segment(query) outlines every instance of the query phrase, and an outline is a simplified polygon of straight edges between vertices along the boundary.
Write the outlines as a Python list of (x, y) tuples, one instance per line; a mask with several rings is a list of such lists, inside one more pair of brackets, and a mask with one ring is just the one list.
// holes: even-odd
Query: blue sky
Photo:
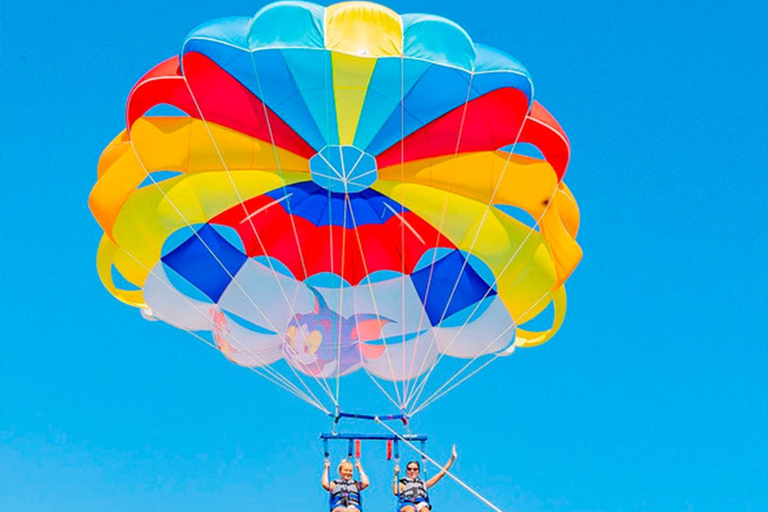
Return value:
[[(520, 512), (633, 511), (763, 511), (768, 509), (768, 246), (766, 180), (768, 159), (768, 9), (764, 2), (699, 3), (695, 11), (684, 1), (614, 5), (602, 2), (468, 2), (389, 2), (397, 12), (434, 12), (459, 22), (477, 41), (504, 49), (524, 63), (533, 75), (538, 99), (557, 117), (571, 139), (573, 154), (566, 181), (578, 198), (582, 214), (580, 241), (586, 256), (569, 283), (569, 310), (564, 328), (554, 341), (497, 363), (421, 415), (413, 428), (431, 435), (430, 453), (442, 460), (458, 444), (457, 474), (505, 510)], [(232, 1), (199, 5), (181, 2), (87, 3), (8, 2), (2, 10), (0, 286), (3, 316), (0, 355), (0, 504), (2, 511), (180, 511), (325, 510), (325, 498), (316, 482), (322, 465), (318, 433), (328, 428), (327, 419), (254, 375), (235, 366), (183, 332), (141, 319), (137, 312), (112, 299), (97, 280), (94, 261), (100, 231), (86, 207), (100, 151), (122, 129), (124, 101), (131, 86), (148, 68), (177, 52), (186, 33), (201, 22), (221, 16), (254, 14), (264, 3)], [(391, 468), (383, 459), (383, 447), (365, 447), (363, 459), (374, 481), (367, 510), (390, 506), (385, 490)], [(433, 491), (437, 510), (453, 511), (482, 505), (449, 481)]]

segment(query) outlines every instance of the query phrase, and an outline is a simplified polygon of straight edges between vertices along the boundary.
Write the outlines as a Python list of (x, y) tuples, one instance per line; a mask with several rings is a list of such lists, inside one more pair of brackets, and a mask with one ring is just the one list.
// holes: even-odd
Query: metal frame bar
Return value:
[(357, 419), (376, 421), (400, 421), (407, 422), (409, 417), (405, 414), (391, 414), (378, 416), (377, 415), (353, 413), (338, 412), (329, 416), (333, 417), (335, 422), (337, 422), (344, 418)]
[[(343, 440), (350, 441), (360, 440), (383, 441), (396, 441), (400, 439), (398, 436), (386, 434), (345, 433), (323, 433), (319, 436), (324, 442), (324, 446), (327, 446), (327, 441), (339, 441)], [(402, 438), (413, 441), (424, 443), (428, 440), (428, 436), (415, 434), (404, 434)]]

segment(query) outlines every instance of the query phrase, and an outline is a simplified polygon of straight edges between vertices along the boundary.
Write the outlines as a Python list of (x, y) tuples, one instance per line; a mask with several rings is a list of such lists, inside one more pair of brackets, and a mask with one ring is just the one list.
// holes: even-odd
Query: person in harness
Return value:
[(361, 479), (358, 481), (353, 478), (353, 464), (347, 460), (343, 460), (339, 465), (338, 470), (340, 478), (329, 481), (329, 473), (330, 461), (326, 459), (324, 469), (321, 480), (322, 487), (330, 493), (330, 512), (361, 512), (362, 508), (361, 505), (360, 492), (370, 486), (369, 480), (363, 469), (359, 459), (354, 463), (359, 473)]
[(393, 493), (398, 497), (399, 501), (398, 508), (399, 512), (426, 512), (431, 511), (432, 507), (429, 501), (428, 491), (442, 479), (453, 464), (457, 457), (455, 445), (452, 448), (452, 455), (441, 471), (428, 480), (425, 481), (419, 477), (420, 469), (420, 463), (416, 461), (411, 461), (406, 464), (406, 477), (399, 479), (399, 466), (395, 465), (394, 472)]

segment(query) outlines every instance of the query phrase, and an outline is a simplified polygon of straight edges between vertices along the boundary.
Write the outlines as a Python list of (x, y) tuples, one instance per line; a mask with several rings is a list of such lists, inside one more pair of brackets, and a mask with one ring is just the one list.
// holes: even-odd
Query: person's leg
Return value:
[(333, 508), (331, 512), (346, 512), (346, 508), (342, 506), (338, 506), (338, 507)]
[(414, 506), (412, 505), (405, 505), (407, 506), (403, 506), (400, 510), (400, 512), (416, 512), (416, 510)]

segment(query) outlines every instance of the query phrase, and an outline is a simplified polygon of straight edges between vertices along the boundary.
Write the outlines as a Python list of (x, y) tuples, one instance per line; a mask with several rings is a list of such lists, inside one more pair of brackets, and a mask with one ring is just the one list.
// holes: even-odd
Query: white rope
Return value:
[[(270, 269), (286, 304), (295, 318), (296, 312), (285, 291), (274, 267), (272, 260), (267, 253), (260, 235), (257, 231), (253, 222), (253, 218), (249, 213), (245, 205), (244, 200), (232, 176), (231, 172), (210, 128), (190, 84), (187, 79), (183, 77), (187, 89), (203, 124), (235, 193), (252, 230), (265, 256)], [(262, 93), (260, 100), (263, 107), (265, 119), (270, 136), (274, 156), (283, 185), (283, 191), (287, 195), (284, 178), (265, 103)], [(323, 382), (315, 375), (309, 374), (331, 399), (337, 407), (338, 405), (322, 373), (318, 367), (318, 372), (323, 378)], [(286, 202), (303, 270), (306, 276), (306, 269), (300, 244), (298, 238), (293, 217), (290, 213), (290, 201)], [(286, 361), (296, 377), (309, 392), (314, 395), (294, 367)], [(246, 291), (238, 283), (238, 286), (251, 304), (264, 316)], [(303, 329), (297, 329), (301, 334), (306, 344), (306, 334)], [(294, 347), (287, 345), (287, 349), (298, 356)], [(254, 62), (254, 72), (260, 89), (260, 84)], [(279, 332), (278, 328), (273, 328), (274, 332)]]
[[(348, 196), (345, 192), (345, 211), (348, 206), (352, 223), (358, 246), (363, 267), (368, 283), (368, 287), (377, 319), (381, 318), (378, 306), (373, 289), (373, 284), (370, 277), (355, 216)], [(389, 348), (383, 336), (381, 340), (384, 346), (384, 352), (385, 352), (396, 396), (399, 403), (398, 409), (402, 409), (403, 401), (396, 382), (394, 369), (389, 352)]]
[[(469, 99), (471, 95), (474, 72), (470, 72), (470, 76), (464, 102), (462, 108), (462, 116), (457, 137), (452, 160), (455, 169), (457, 155), (460, 147)], [(418, 381), (425, 369), (425, 365), (436, 338), (436, 332), (433, 331), (428, 347), (416, 373), (414, 378), (409, 382), (408, 391), (409, 395), (405, 404), (406, 408), (411, 397), (412, 389), (417, 391), (419, 388)], [(425, 290), (425, 294), (422, 302), (425, 306), (428, 301), (433, 275), (434, 267), (437, 257), (438, 250), (437, 245), (439, 238), (434, 241), (433, 254)], [(454, 175), (452, 173), (450, 179), (446, 192), (439, 226), (437, 227), (438, 237), (442, 234), (449, 198), (448, 192), (452, 189)], [(418, 326), (416, 332), (421, 332), (426, 310), (426, 306), (421, 308)], [(401, 182), (404, 181), (404, 154), (401, 154)], [(416, 352), (416, 344), (414, 344), (414, 349), (409, 367), (409, 371), (413, 366)], [(404, 188), (401, 193), (401, 199), (404, 193)], [(442, 321), (442, 317), (438, 324)], [(449, 302), (446, 305), (446, 309)]]
[[(230, 333), (230, 337), (236, 348), (247, 355), (255, 358), (263, 364), (258, 368), (243, 366), (303, 400), (311, 405), (328, 414), (329, 412), (316, 398), (312, 399), (285, 376), (269, 365), (261, 356), (245, 346), (238, 338)], [(152, 311), (152, 315), (157, 317), (169, 324), (182, 329), (205, 343), (221, 353), (217, 346), (186, 327), (180, 327), (160, 312)], [(158, 277), (159, 281), (197, 311), (205, 318), (210, 317), (205, 311), (201, 311), (198, 306), (183, 294), (164, 280)], [(155, 275), (156, 269), (150, 269), (138, 258), (125, 248), (120, 249), (151, 275)]]
[[(535, 231), (544, 216), (552, 203), (555, 196), (559, 188), (555, 187), (541, 215), (537, 218), (535, 223), (529, 230), (521, 243), (491, 284), (481, 299), (476, 304), (472, 312), (467, 318), (472, 318), (476, 313), (482, 303), (501, 278)], [(513, 323), (483, 349), (480, 353), (481, 354), (491, 346), (505, 333), (511, 328), (517, 326), (519, 320), (523, 318), (546, 297), (550, 295), (551, 291), (549, 290), (540, 297), (517, 319), (513, 319)], [(445, 352), (450, 348), (461, 333), (468, 322), (464, 322), (446, 347)], [(426, 381), (424, 381), (419, 393), (413, 401), (411, 411), (417, 409), (418, 399), (425, 388)], [(439, 361), (444, 355), (442, 352), (430, 371), (430, 374)], [(465, 369), (467, 365), (455, 374), (448, 382), (452, 380), (461, 372)], [(476, 360), (480, 356), (474, 356), (469, 364)]]
[[(266, 125), (267, 127), (274, 156), (282, 182), (282, 188), (286, 193), (286, 187), (282, 169), (272, 128), (268, 113), (262, 86), (254, 57), (254, 52), (250, 50), (249, 54), (255, 79), (259, 90), (258, 98), (261, 103)], [(294, 237), (299, 255), (303, 273), (307, 276), (306, 266), (302, 248), (299, 241), (294, 218), (290, 201), (286, 203)], [(322, 385), (316, 376), (311, 375), (333, 400), (336, 407), (339, 407), (338, 399), (334, 397), (330, 389), (330, 386), (324, 374), (317, 361), (314, 361), (315, 368), (322, 379)], [(301, 329), (305, 344), (306, 342), (306, 333)], [(286, 296), (282, 286), (278, 283), (284, 296)], [(262, 249), (265, 253), (263, 245), (259, 239)], [(269, 259), (270, 267), (272, 266), (271, 259)], [(255, 231), (253, 224), (254, 234), (258, 237)], [(289, 305), (293, 311), (292, 305)]]
[[(411, 417), (426, 408), (426, 407), (444, 396), (494, 361), (503, 355), (510, 355), (506, 350), (495, 352), (494, 356), (459, 381), (443, 391), (446, 387), (476, 361), (482, 356), (477, 354), (431, 395), (426, 399), (422, 403), (419, 407), (412, 410)], [(479, 354), (481, 354), (503, 337), (511, 330), (517, 327), (517, 322), (513, 322), (491, 341), (484, 348)], [(545, 298), (551, 296), (551, 292), (547, 291), (538, 298), (519, 318), (523, 318)]]
[[(401, 186), (400, 216), (401, 222), (401, 314), (402, 318), (401, 329), (403, 333), (401, 341), (403, 347), (402, 354), (402, 366), (404, 374), (410, 377), (410, 372), (413, 362), (406, 368), (405, 361), (406, 357), (405, 342), (406, 333), (405, 329), (406, 323), (405, 292), (406, 281), (405, 262), (405, 226), (403, 221), (404, 209), (404, 190)], [(400, 125), (401, 129), (400, 144), (400, 157), (401, 185), (404, 181), (404, 117), (405, 75), (404, 56), (401, 53), (400, 62), (401, 79), (400, 82)], [(403, 391), (402, 403), (399, 408), (404, 409), (406, 405), (409, 379), (403, 381), (402, 387)], [(411, 360), (415, 357), (418, 341), (418, 337), (413, 345), (412, 355)], [(421, 326), (416, 331), (418, 334)]]
[[(124, 248), (120, 249), (152, 275), (155, 275), (162, 284), (173, 292), (199, 313), (204, 318), (210, 318), (206, 312), (199, 309), (199, 307), (183, 294), (164, 280), (156, 276), (156, 269), (150, 269), (132, 253)], [(266, 372), (271, 374), (275, 379), (280, 378), (283, 383), (287, 386), (291, 386), (298, 393), (304, 394), (295, 385), (283, 375), (268, 365), (264, 364), (261, 368)], [(231, 338), (234, 342), (236, 347), (248, 355), (257, 358), (261, 363), (266, 363), (263, 358), (240, 342), (238, 338), (234, 336), (230, 333)], [(152, 311), (152, 316), (158, 316), (158, 311)], [(189, 329), (182, 327), (180, 328), (191, 333), (193, 332)], [(177, 327), (179, 326), (173, 322), (166, 322)], [(253, 367), (245, 367), (255, 371)], [(160, 313), (159, 316), (165, 316)], [(166, 319), (170, 320), (167, 316)]]
[[(329, 235), (329, 252), (330, 270), (331, 274), (335, 274), (334, 261), (335, 263), (332, 222), (333, 214), (333, 192), (328, 188), (328, 197), (327, 206), (329, 223), (328, 227)], [(363, 366), (364, 371), (374, 384), (391, 403), (400, 409), (401, 405), (395, 401), (368, 369)], [(330, 111), (328, 99), (328, 94), (324, 94), (326, 134), (330, 129)], [(340, 395), (340, 380), (338, 358), (340, 350), (340, 342), (337, 352), (336, 402), (338, 407)], [(344, 265), (346, 248), (345, 249), (346, 230), (342, 232), (342, 266)], [(351, 169), (349, 173), (343, 172), (343, 174), (351, 174), (365, 155), (361, 152)], [(324, 86), (328, 89), (328, 67), (324, 65)], [(335, 168), (321, 152), (317, 154), (326, 164), (330, 168)], [(343, 222), (342, 226), (344, 230), (346, 229), (346, 204), (343, 202), (345, 210), (343, 213)], [(356, 177), (357, 180), (366, 175), (376, 172), (375, 168)], [(319, 174), (325, 177), (338, 180), (338, 176), (330, 176)], [(340, 160), (343, 166), (345, 166), (345, 162), (342, 154)], [(357, 184), (352, 180), (346, 181), (351, 184)], [(342, 279), (344, 273), (342, 269), (341, 273)], [(343, 295), (339, 301), (343, 300)]]
[[(486, 292), (481, 300), (477, 302), (472, 314), (468, 316), (445, 350), (440, 353), (432, 366), (422, 379), (418, 387), (418, 392), (414, 394), (415, 397), (412, 402), (414, 408), (423, 392), (430, 377), (448, 349), (453, 344), (468, 322), (476, 312), (483, 301), (498, 282), (499, 278), (518, 254), (536, 228), (547, 211), (557, 191), (556, 185), (542, 213), (537, 219), (535, 225), (530, 228), (523, 241), (510, 258), (500, 274), (495, 277), (494, 281)], [(471, 255), (480, 233), (489, 213), (508, 167), (533, 103), (532, 99), (525, 117), (521, 123), (514, 141), (506, 159), (489, 200), (485, 207), (483, 214), (467, 253)], [(440, 318), (436, 325), (439, 326), (445, 318), (446, 313), (456, 291), (460, 279), (468, 263), (469, 258), (465, 258)], [(432, 341), (436, 339), (437, 327), (436, 326)]]
[(362, 367), (364, 371), (369, 377), (372, 381), (391, 403), (400, 411), (402, 407), (402, 404), (395, 401), (379, 382), (377, 378), (363, 365)]
[[(294, 385), (288, 381), (293, 386), (290, 388), (281, 384), (277, 379), (273, 379), (266, 373), (260, 373), (256, 367), (244, 366), (248, 369), (264, 378), (268, 381), (285, 390), (312, 406), (325, 413), (330, 415), (330, 411), (319, 403), (313, 400)], [(183, 330), (204, 343), (218, 352), (221, 353), (217, 346), (195, 332), (186, 328), (182, 328)], [(153, 315), (166, 322), (170, 319), (161, 314), (155, 314)], [(284, 376), (278, 373), (281, 377), (285, 378)]]
[[(346, 249), (346, 222), (347, 216), (346, 193), (345, 195), (344, 209), (342, 217), (342, 232), (341, 255), (341, 280), (344, 281), (344, 275), (346, 259), (345, 255)], [(336, 367), (336, 398), (338, 402), (340, 392), (341, 340), (343, 329), (341, 325), (338, 328), (337, 350)], [(343, 324), (343, 300), (344, 290), (346, 287), (344, 282), (341, 282), (339, 288), (339, 312), (340, 320)]]
[(502, 510), (463, 481), (455, 475), (449, 470), (445, 469), (437, 462), (416, 446), (407, 438), (403, 436), (395, 430), (384, 423), (377, 416), (375, 422), (378, 423), (404, 443), (410, 448), (420, 455), (423, 459), (428, 461), (438, 468), (453, 480), (483, 503), (492, 509), (496, 512), (503, 512)]
[[(235, 285), (244, 295), (255, 309), (267, 322), (274, 332), (280, 332), (277, 328), (255, 303), (240, 283), (203, 239), (175, 203), (168, 195), (150, 173), (143, 161), (135, 145), (128, 129), (129, 141), (133, 152), (138, 162), (147, 176), (159, 191), (163, 197), (171, 206), (186, 226), (200, 242)], [(312, 391), (295, 371), (294, 373), (305, 389), (316, 402), (321, 403)], [(127, 253), (129, 252), (122, 248)]]

